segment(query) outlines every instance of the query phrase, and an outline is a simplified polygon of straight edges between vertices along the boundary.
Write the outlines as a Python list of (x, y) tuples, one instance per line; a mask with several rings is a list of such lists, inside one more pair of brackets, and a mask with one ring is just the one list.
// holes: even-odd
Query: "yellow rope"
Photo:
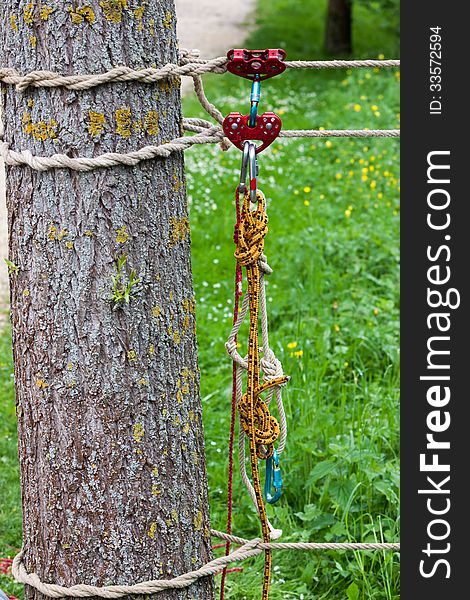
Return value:
[[(244, 197), (243, 207), (236, 238), (237, 244), (235, 256), (239, 265), (246, 268), (248, 285), (250, 320), (248, 350), (247, 390), (238, 403), (241, 425), (249, 438), (250, 460), (253, 482), (264, 542), (270, 542), (270, 536), (267, 516), (261, 489), (258, 462), (258, 458), (266, 459), (272, 455), (275, 442), (281, 433), (277, 420), (269, 414), (268, 406), (260, 397), (261, 393), (272, 387), (286, 382), (288, 377), (279, 377), (260, 384), (260, 373), (258, 339), (258, 312), (260, 289), (260, 272), (258, 262), (264, 247), (264, 238), (268, 230), (268, 219), (265, 208), (265, 199), (261, 192), (257, 191), (257, 208), (252, 212), (250, 208), (250, 194), (248, 190)], [(262, 600), (268, 600), (271, 575), (272, 558), (271, 550), (266, 549), (265, 556)]]

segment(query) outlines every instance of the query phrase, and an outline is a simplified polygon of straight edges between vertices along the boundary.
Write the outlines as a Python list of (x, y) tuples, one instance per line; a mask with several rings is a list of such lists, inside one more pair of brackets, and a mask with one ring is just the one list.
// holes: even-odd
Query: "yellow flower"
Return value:
[(343, 179), (342, 178), (342, 174), (338, 172), (335, 176), (337, 180)]
[(295, 341), (293, 342), (291, 342), (287, 344), (288, 349), (293, 349), (297, 347), (297, 342)]
[(285, 110), (284, 109), (280, 109), (277, 111), (280, 116), (281, 114), (281, 116), (285, 114)]
[(376, 317), (379, 313), (379, 310), (376, 308), (373, 309), (373, 313)]
[(374, 112), (378, 110), (379, 108), (378, 106), (374, 104), (374, 105), (371, 106), (371, 110)]
[(327, 148), (331, 148), (333, 145), (331, 141), (329, 140), (328, 139), (325, 143), (325, 147)]
[(334, 326), (334, 330), (335, 332), (339, 332), (340, 330), (340, 328), (338, 324), (335, 324)]
[(378, 55), (378, 59), (380, 60), (384, 60), (385, 57), (384, 54), (383, 55), (382, 53)]
[(367, 96), (363, 95), (362, 96), (361, 94), (360, 99), (363, 101), (367, 100)]
[(373, 190), (375, 189), (377, 184), (376, 185), (376, 181), (372, 180), (370, 184), (370, 188)]
[(299, 191), (298, 190), (294, 190), (293, 194), (294, 192), (294, 195), (299, 195)]
[(364, 183), (365, 182), (368, 180), (368, 176), (365, 174), (364, 173), (361, 177), (361, 179)]
[(352, 213), (353, 212), (349, 209), (346, 209), (344, 213), (346, 217), (346, 218), (350, 218), (350, 217)]
[(325, 195), (324, 194), (320, 194), (320, 199), (323, 200), (325, 199)]
[(296, 357), (299, 358), (303, 356), (303, 350), (297, 350), (299, 351), (296, 351), (292, 354)]
[(348, 173), (348, 176), (351, 177), (354, 175), (354, 171), (350, 170)]
[(353, 107), (354, 111), (358, 112), (361, 111), (362, 108), (361, 105), (356, 103), (356, 104), (353, 105)]
[(381, 113), (379, 111), (375, 111), (374, 114), (376, 117), (380, 117), (381, 115)]
[(325, 130), (325, 127), (321, 126), (317, 129), (319, 129), (321, 131)]
[(377, 194), (377, 198), (380, 199), (384, 198), (383, 197), (383, 193), (381, 192), (380, 192)]
[(311, 191), (311, 187), (307, 186), (306, 185), (303, 189), (304, 193), (310, 193)]
[(363, 174), (367, 174), (369, 170), (369, 168), (368, 167), (364, 167), (363, 169), (362, 167), (362, 172)]
[(309, 206), (310, 204), (311, 203), (307, 200), (304, 200), (304, 204), (305, 206)]

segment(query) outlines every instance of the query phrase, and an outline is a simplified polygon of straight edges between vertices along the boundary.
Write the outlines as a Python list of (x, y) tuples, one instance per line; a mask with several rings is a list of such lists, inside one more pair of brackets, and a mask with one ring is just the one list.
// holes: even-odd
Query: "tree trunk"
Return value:
[(352, 50), (352, 0), (329, 0), (328, 4), (325, 37), (325, 51), (332, 55), (338, 56), (351, 54)]
[[(40, 173), (27, 167), (8, 167), (7, 176), (10, 246), (11, 274), (11, 311), (19, 435), (26, 568), (39, 574), (41, 580), (61, 584), (122, 584), (174, 576), (197, 568), (211, 558), (207, 491), (201, 414), (188, 220), (182, 154), (173, 154), (169, 159), (144, 162), (134, 168), (117, 167), (84, 173), (62, 170)], [(138, 69), (177, 61), (174, 0), (72, 0), (66, 3), (8, 0), (2, 1), (0, 64), (25, 73), (38, 68), (67, 74), (101, 72), (122, 63)], [(115, 83), (79, 92), (56, 88), (32, 88), (21, 94), (10, 86), (3, 97), (6, 138), (14, 149), (30, 149), (33, 154), (50, 155), (59, 151), (72, 156), (92, 156), (108, 151), (124, 152), (181, 135), (179, 81), (165, 81), (159, 84)], [(213, 580), (204, 579), (186, 589), (158, 594), (159, 599), (213, 598)], [(27, 599), (43, 597), (28, 588)]]

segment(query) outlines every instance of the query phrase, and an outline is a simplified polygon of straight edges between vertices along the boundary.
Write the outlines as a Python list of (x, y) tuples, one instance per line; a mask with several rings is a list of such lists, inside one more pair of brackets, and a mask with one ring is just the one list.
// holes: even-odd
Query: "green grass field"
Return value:
[[(399, 146), (397, 140), (331, 140), (277, 141), (260, 156), (259, 183), (268, 200), (270, 224), (265, 250), (274, 272), (267, 288), (271, 344), (291, 378), (284, 395), (289, 425), (289, 441), (281, 462), (285, 487), (280, 504), (269, 508), (270, 519), (284, 531), (284, 541), (399, 541)], [(234, 191), (240, 169), (240, 152), (203, 146), (185, 153), (192, 236), (192, 258), (197, 304), (198, 333), (212, 521), (214, 528), (225, 529), (226, 482), (231, 380), (231, 364), (223, 346), (231, 327), (234, 261), (233, 254)], [(260, 111), (273, 110), (282, 116), (284, 128), (399, 128), (399, 72), (378, 70), (288, 72), (263, 84)], [(274, 554), (274, 572), (271, 599), (388, 600), (400, 598), (397, 553), (333, 552), (318, 553), (278, 552)], [(276, 0), (264, 4), (262, 13), (245, 42), (245, 47), (285, 47), (289, 58), (322, 58), (324, 0)], [(0, 341), (0, 555), (12, 554), (20, 544), (21, 530), (10, 339), (7, 332)], [(398, 57), (398, 40), (387, 16), (358, 5), (354, 18), (355, 57)], [(225, 114), (232, 110), (248, 111), (250, 83), (228, 75), (205, 77), (207, 95)], [(262, 558), (245, 563), (245, 571), (228, 576), (228, 599), (250, 600), (260, 598)], [(236, 474), (234, 530), (247, 538), (259, 535), (258, 519)], [(185, 115), (206, 117), (195, 100), (189, 97), (184, 103)], [(20, 590), (7, 578), (0, 576), (0, 587), (19, 596)]]

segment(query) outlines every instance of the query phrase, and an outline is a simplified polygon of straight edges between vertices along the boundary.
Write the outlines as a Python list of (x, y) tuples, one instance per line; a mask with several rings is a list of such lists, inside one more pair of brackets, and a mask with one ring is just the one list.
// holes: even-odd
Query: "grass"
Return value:
[[(281, 462), (285, 487), (280, 503), (268, 509), (275, 526), (283, 529), (285, 541), (397, 541), (399, 537), (399, 353), (398, 349), (399, 203), (399, 147), (396, 140), (330, 140), (277, 141), (260, 156), (260, 186), (267, 196), (270, 225), (265, 249), (275, 273), (269, 278), (268, 299), (271, 344), (291, 378), (284, 395), (289, 425), (289, 441)], [(192, 258), (197, 305), (199, 351), (212, 521), (214, 528), (225, 528), (226, 478), (226, 448), (228, 439), (231, 368), (223, 346), (231, 326), (234, 259), (232, 236), (234, 216), (233, 194), (240, 168), (240, 152), (233, 150), (223, 154), (215, 147), (200, 147), (185, 154), (192, 235)], [(263, 84), (260, 109), (278, 111), (286, 128), (397, 128), (399, 117), (399, 79), (395, 71), (294, 71)], [(397, 553), (334, 552), (312, 553), (276, 552), (271, 600), (287, 598), (309, 600), (395, 600), (400, 597)], [(245, 47), (285, 47), (289, 58), (321, 58), (325, 1), (275, 0), (263, 4)], [(6, 333), (0, 340), (0, 461), (0, 555), (9, 555), (21, 544), (21, 528), (10, 339)], [(398, 56), (398, 43), (389, 19), (358, 4), (354, 17), (355, 57)], [(247, 111), (251, 84), (230, 75), (205, 77), (207, 95), (225, 114), (232, 110)], [(245, 563), (244, 572), (228, 576), (228, 600), (252, 600), (260, 598), (262, 558)], [(242, 486), (235, 475), (235, 532), (248, 537), (259, 535), (258, 519)], [(206, 117), (195, 100), (188, 98), (184, 104), (184, 114)], [(0, 587), (19, 596), (19, 588), (0, 575)]]

